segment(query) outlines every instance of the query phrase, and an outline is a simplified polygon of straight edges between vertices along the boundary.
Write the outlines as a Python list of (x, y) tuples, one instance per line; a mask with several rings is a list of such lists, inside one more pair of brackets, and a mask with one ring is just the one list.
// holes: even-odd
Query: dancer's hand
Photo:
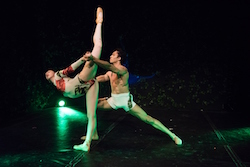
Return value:
[(93, 60), (92, 54), (90, 52), (86, 52), (84, 56), (83, 57), (84, 60), (87, 61)]
[(89, 57), (91, 54), (92, 53), (88, 51), (83, 55), (82, 60), (87, 61), (89, 61)]
[(98, 98), (98, 102), (105, 100), (109, 99), (107, 98), (109, 97), (104, 97), (102, 98)]

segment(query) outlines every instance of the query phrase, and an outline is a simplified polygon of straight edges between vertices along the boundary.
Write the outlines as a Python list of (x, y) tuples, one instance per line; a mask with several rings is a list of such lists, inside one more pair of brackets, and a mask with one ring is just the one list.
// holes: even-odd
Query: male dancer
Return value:
[[(127, 112), (145, 122), (151, 125), (157, 129), (169, 135), (174, 142), (178, 145), (182, 145), (182, 140), (167, 128), (158, 120), (150, 116), (140, 107), (133, 101), (133, 97), (129, 91), (129, 85), (128, 83), (129, 73), (126, 67), (121, 64), (121, 61), (125, 54), (121, 49), (116, 49), (110, 57), (110, 64), (109, 62), (98, 59), (89, 53), (87, 53), (84, 57), (85, 60), (88, 60), (93, 62), (99, 66), (109, 71), (105, 75), (101, 75), (96, 78), (98, 82), (104, 82), (109, 80), (111, 87), (111, 97), (107, 99), (105, 98), (99, 99), (97, 107), (99, 109), (116, 109), (123, 108)], [(93, 135), (93, 139), (97, 140), (99, 137), (96, 129)], [(85, 139), (84, 135), (81, 139)]]
[[(58, 90), (62, 92), (64, 96), (72, 98), (77, 98), (86, 95), (86, 102), (88, 122), (87, 129), (86, 139), (84, 143), (80, 146), (76, 145), (74, 147), (75, 150), (89, 151), (92, 139), (93, 133), (95, 131), (97, 122), (96, 121), (96, 110), (98, 98), (99, 88), (99, 83), (94, 79), (96, 75), (97, 69), (97, 65), (90, 61), (86, 62), (81, 72), (74, 77), (70, 79), (69, 74), (73, 72), (85, 61), (82, 56), (82, 58), (72, 64), (66, 69), (55, 72), (52, 70), (48, 70), (45, 75), (47, 80), (48, 80), (54, 84)], [(102, 48), (102, 39), (101, 35), (103, 18), (103, 12), (102, 8), (98, 7), (96, 13), (96, 26), (93, 38), (94, 47), (91, 53), (95, 58), (100, 59)], [(89, 51), (84, 54), (90, 53)]]

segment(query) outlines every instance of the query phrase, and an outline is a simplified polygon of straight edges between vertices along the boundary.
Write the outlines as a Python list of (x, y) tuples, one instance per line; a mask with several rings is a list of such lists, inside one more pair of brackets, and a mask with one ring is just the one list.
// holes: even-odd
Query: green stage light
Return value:
[(65, 106), (65, 101), (64, 100), (60, 100), (58, 103), (59, 106), (61, 107)]

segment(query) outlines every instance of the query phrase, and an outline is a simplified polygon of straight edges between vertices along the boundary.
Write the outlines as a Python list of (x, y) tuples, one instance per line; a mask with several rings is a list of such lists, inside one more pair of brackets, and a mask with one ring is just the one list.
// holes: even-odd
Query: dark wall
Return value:
[[(249, 25), (248, 4), (242, 1), (215, 1), (195, 1), (191, 2), (183, 1), (173, 1), (161, 3), (153, 2), (135, 3), (128, 1), (110, 1), (106, 2), (72, 1), (65, 2), (57, 1), (27, 1), (23, 2), (13, 0), (5, 3), (1, 8), (1, 30), (2, 80), (2, 95), (3, 99), (0, 111), (5, 115), (15, 116), (32, 110), (54, 105), (56, 99), (61, 97), (52, 86), (47, 83), (44, 77), (45, 71), (50, 68), (56, 70), (67, 66), (79, 57), (85, 51), (92, 48), (92, 37), (95, 24), (95, 10), (98, 5), (103, 6), (105, 20), (103, 24), (103, 42), (104, 42), (102, 59), (107, 60), (113, 49), (120, 46), (121, 38), (129, 56), (129, 69), (131, 73), (138, 75), (150, 75), (157, 72), (154, 82), (148, 82), (152, 88), (158, 82), (165, 84), (160, 84), (162, 91), (155, 92), (171, 109), (173, 103), (169, 99), (186, 102), (188, 97), (193, 101), (197, 101), (197, 97), (193, 97), (193, 94), (204, 96), (205, 101), (213, 100), (213, 104), (219, 101), (217, 107), (224, 103), (235, 108), (239, 108), (248, 102), (246, 100), (249, 96), (249, 90), (247, 82), (248, 64)], [(134, 92), (146, 105), (150, 102), (139, 96), (140, 92), (145, 90), (145, 82), (136, 87), (138, 91)], [(175, 96), (178, 89), (167, 89), (173, 85), (177, 87), (185, 87), (185, 92)], [(109, 94), (108, 86), (103, 86), (102, 94)], [(99, 69), (98, 73), (102, 74), (105, 70)], [(156, 100), (152, 105), (159, 105)], [(196, 103), (204, 103), (203, 99)], [(168, 99), (161, 94), (167, 94)], [(174, 105), (177, 109), (180, 105)]]

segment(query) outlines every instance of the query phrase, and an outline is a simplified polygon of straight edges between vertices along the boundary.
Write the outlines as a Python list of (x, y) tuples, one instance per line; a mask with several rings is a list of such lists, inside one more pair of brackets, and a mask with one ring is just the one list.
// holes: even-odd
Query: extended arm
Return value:
[(114, 66), (114, 65), (109, 63), (109, 62), (103, 60), (97, 59), (99, 58), (94, 57), (91, 55), (90, 57), (89, 55), (89, 60), (93, 61), (93, 62), (102, 68), (113, 72), (119, 75), (123, 75), (128, 72), (126, 71), (128, 70), (123, 69), (119, 69)]
[(85, 62), (83, 58), (81, 57), (80, 59), (73, 63), (68, 67), (64, 69), (57, 72), (57, 76), (58, 75), (61, 77), (65, 77), (72, 73), (81, 65)]

